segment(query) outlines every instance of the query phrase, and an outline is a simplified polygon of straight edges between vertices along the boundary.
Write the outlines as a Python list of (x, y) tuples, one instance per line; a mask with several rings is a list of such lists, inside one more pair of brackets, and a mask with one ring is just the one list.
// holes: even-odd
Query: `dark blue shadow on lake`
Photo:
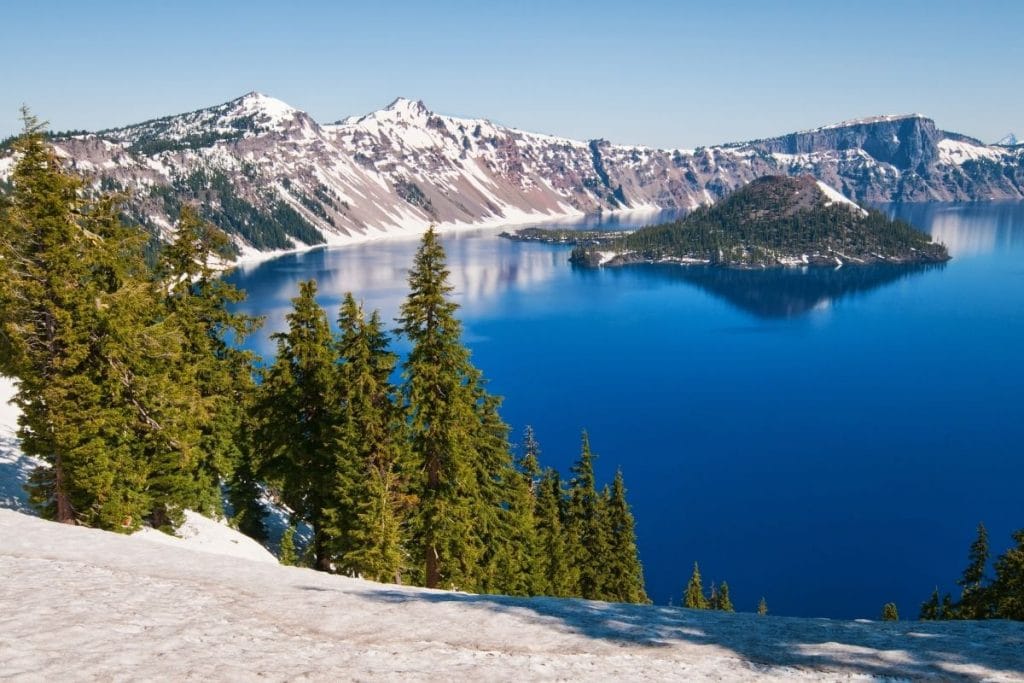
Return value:
[(793, 318), (830, 305), (843, 298), (862, 294), (932, 270), (941, 270), (945, 264), (898, 264), (866, 266), (785, 268), (776, 268), (761, 270), (746, 270), (708, 266), (683, 266), (672, 264), (638, 264), (627, 268), (644, 270), (648, 276), (693, 285), (707, 293), (720, 298), (742, 311), (764, 319), (778, 319)]

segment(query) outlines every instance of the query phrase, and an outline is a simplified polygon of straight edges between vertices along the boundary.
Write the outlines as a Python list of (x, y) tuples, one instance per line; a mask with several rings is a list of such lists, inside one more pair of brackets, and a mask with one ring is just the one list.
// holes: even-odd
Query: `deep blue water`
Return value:
[[(535, 426), (546, 463), (566, 471), (577, 455), (580, 428), (590, 431), (599, 480), (608, 482), (621, 465), (635, 514), (649, 594), (656, 603), (677, 602), (696, 559), (707, 582), (728, 580), (737, 608), (752, 611), (762, 595), (774, 614), (877, 618), (884, 602), (895, 601), (904, 617), (913, 617), (934, 586), (953, 591), (978, 521), (987, 523), (996, 552), (1008, 547), (1010, 531), (1024, 526), (1024, 362), (1024, 203), (886, 206), (947, 244), (955, 259), (941, 267), (742, 272), (672, 266), (579, 271), (569, 266), (565, 247), (510, 242), (489, 231), (445, 236), (453, 282), (474, 361), (490, 379), (492, 392), (505, 396), (503, 415), (519, 436), (526, 423)], [(251, 346), (270, 356), (266, 335), (281, 328), (299, 279), (316, 278), (333, 319), (342, 294), (350, 289), (389, 318), (396, 316), (416, 242), (398, 240), (282, 257), (231, 275), (250, 295), (244, 310), (267, 315), (269, 324)]]

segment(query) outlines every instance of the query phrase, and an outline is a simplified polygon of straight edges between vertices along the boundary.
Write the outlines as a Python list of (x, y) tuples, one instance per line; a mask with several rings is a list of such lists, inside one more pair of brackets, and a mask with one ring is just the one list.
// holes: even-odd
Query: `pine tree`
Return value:
[(578, 580), (578, 569), (574, 563), (567, 541), (563, 524), (565, 493), (560, 476), (555, 470), (549, 469), (544, 472), (538, 485), (538, 490), (535, 517), (535, 524), (539, 564), (539, 572), (542, 578), (537, 593), (560, 597), (568, 597), (574, 595)]
[(735, 610), (730, 597), (728, 582), (723, 581), (719, 590), (718, 601), (719, 603), (717, 609), (727, 612), (734, 612)]
[(143, 257), (145, 234), (120, 222), (120, 195), (88, 196), (82, 181), (66, 172), (51, 147), (44, 140), (39, 122), (24, 110), (25, 133), (14, 145), (20, 157), (12, 172), (12, 192), (0, 225), (0, 298), (4, 305), (0, 315), (4, 351), (3, 370), (20, 379), (16, 402), (23, 412), (19, 420), (23, 450), (47, 463), (33, 472), (28, 488), (33, 501), (47, 518), (123, 531), (136, 529), (152, 507), (153, 497), (147, 489), (152, 459), (166, 452), (189, 454), (195, 445), (189, 424), (175, 408), (184, 398), (169, 379), (169, 371), (180, 358), (180, 345), (173, 330), (162, 324), (162, 309)]
[(422, 559), (422, 582), (428, 587), (451, 587), (466, 590), (474, 590), (480, 581), (480, 564), (484, 551), (474, 513), (480, 495), (474, 462), (481, 429), (474, 398), (469, 353), (460, 343), (461, 325), (455, 316), (457, 305), (447, 299), (451, 292), (443, 247), (432, 229), (425, 234), (409, 274), (409, 295), (401, 307), (400, 330), (413, 346), (403, 366), (403, 392), (411, 434), (411, 449), (415, 470), (421, 473), (410, 485), (419, 502), (411, 520), (414, 539)]
[(337, 494), (341, 503), (335, 511), (330, 530), (341, 571), (374, 580), (401, 583), (406, 563), (404, 518), (410, 503), (402, 476), (402, 469), (406, 456), (404, 427), (395, 389), (389, 380), (398, 360), (388, 349), (388, 340), (376, 311), (367, 319), (351, 293), (346, 293), (339, 315), (340, 336), (337, 353), (342, 362), (340, 371), (343, 412), (338, 432), (339, 456)]
[[(236, 466), (248, 455), (242, 425), (255, 388), (252, 379), (254, 355), (235, 346), (260, 325), (260, 319), (231, 312), (230, 306), (243, 300), (245, 295), (220, 277), (215, 265), (231, 243), (223, 232), (201, 219), (192, 207), (184, 206), (172, 242), (160, 250), (157, 274), (167, 313), (163, 324), (176, 330), (182, 341), (181, 354), (171, 371), (172, 389), (164, 395), (178, 395), (182, 398), (168, 409), (179, 411), (173, 421), (186, 424), (197, 447), (186, 453), (168, 452), (156, 456), (148, 487), (155, 500), (150, 516), (154, 526), (176, 526), (182, 509), (190, 508), (209, 515), (221, 515), (221, 483), (230, 479)], [(246, 527), (259, 533), (260, 511), (254, 500), (236, 495), (233, 499), (250, 513)]]
[(258, 403), (259, 429), (258, 447), (262, 474), (280, 483), (281, 497), (297, 517), (309, 523), (313, 532), (311, 550), (316, 568), (328, 572), (332, 567), (331, 540), (327, 528), (338, 506), (338, 457), (337, 430), (340, 399), (333, 337), (325, 313), (316, 301), (316, 281), (301, 282), (299, 295), (292, 300), (293, 310), (287, 315), (288, 331), (274, 335), (277, 345), (277, 356), (260, 386)]
[[(515, 461), (515, 470), (508, 483), (509, 501), (508, 505), (510, 536), (507, 552), (509, 556), (508, 566), (503, 580), (507, 585), (507, 590), (510, 594), (537, 595), (544, 593), (546, 582), (543, 569), (542, 552), (537, 524), (537, 514), (540, 472), (539, 465), (539, 446), (529, 425), (525, 431), (522, 455)], [(554, 511), (557, 517), (557, 505)]]
[(936, 586), (928, 601), (922, 603), (919, 615), (919, 620), (926, 621), (936, 620), (939, 618), (940, 600), (938, 588)]
[(703, 591), (701, 576), (698, 565), (695, 561), (691, 577), (684, 591), (683, 606), (692, 609), (708, 609), (709, 605)]
[(1024, 620), (1024, 529), (1013, 532), (1012, 537), (1016, 544), (997, 559), (995, 566), (995, 579), (992, 586), (993, 600), (995, 604), (995, 617), (1003, 619)]
[(589, 599), (603, 599), (605, 594), (605, 563), (608, 557), (608, 543), (602, 518), (599, 495), (596, 490), (593, 466), (593, 458), (587, 433), (583, 431), (581, 438), (581, 451), (579, 459), (572, 467), (573, 477), (570, 482), (567, 527), (571, 553), (579, 570), (579, 580), (576, 592), (579, 596)]
[(962, 590), (961, 597), (957, 610), (960, 619), (986, 619), (990, 613), (987, 591), (985, 585), (985, 570), (988, 562), (989, 550), (987, 531), (983, 523), (979, 523), (977, 529), (977, 537), (970, 547), (969, 556), (969, 563), (958, 583)]
[(280, 541), (279, 556), (279, 560), (280, 564), (288, 566), (296, 566), (299, 564), (297, 551), (295, 545), (294, 538), (296, 533), (296, 529), (295, 525), (289, 525), (284, 531)]
[(951, 595), (948, 593), (944, 595), (939, 615), (939, 620), (950, 620), (958, 618), (958, 613), (952, 599)]
[(757, 614), (760, 616), (764, 616), (768, 614), (768, 608), (766, 600), (763, 596), (759, 602), (757, 608)]
[(884, 621), (897, 621), (899, 620), (897, 608), (895, 604), (890, 602), (885, 604), (882, 611), (881, 618)]
[(635, 522), (626, 498), (622, 472), (620, 468), (616, 473), (611, 489), (602, 501), (604, 509), (605, 534), (609, 541), (608, 555), (604, 563), (605, 569), (605, 599), (615, 601), (637, 603), (649, 602), (644, 589), (644, 579), (636, 545)]
[(712, 581), (710, 589), (710, 593), (708, 599), (708, 609), (713, 610), (719, 610), (720, 606), (718, 590), (716, 583)]
[(473, 432), (473, 449), (475, 456), (470, 463), (475, 475), (476, 493), (470, 503), (477, 533), (482, 546), (476, 590), (483, 593), (529, 594), (529, 566), (528, 543), (533, 531), (524, 505), (517, 510), (513, 506), (520, 487), (521, 478), (516, 469), (508, 437), (510, 429), (497, 413), (502, 399), (486, 393), (484, 380), (478, 370), (472, 369), (469, 375), (474, 402), (475, 424)]

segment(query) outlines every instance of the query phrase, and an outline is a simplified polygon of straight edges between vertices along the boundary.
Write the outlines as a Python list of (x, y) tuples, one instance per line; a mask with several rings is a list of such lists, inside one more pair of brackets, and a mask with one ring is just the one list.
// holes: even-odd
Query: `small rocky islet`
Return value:
[(941, 263), (951, 259), (946, 247), (904, 221), (893, 220), (876, 210), (864, 209), (830, 187), (808, 175), (793, 177), (771, 175), (758, 178), (710, 207), (700, 207), (679, 220), (626, 232), (556, 230), (530, 228), (502, 235), (514, 240), (573, 245), (570, 262), (583, 267), (616, 266), (640, 263), (663, 263), (698, 264), (737, 268)]

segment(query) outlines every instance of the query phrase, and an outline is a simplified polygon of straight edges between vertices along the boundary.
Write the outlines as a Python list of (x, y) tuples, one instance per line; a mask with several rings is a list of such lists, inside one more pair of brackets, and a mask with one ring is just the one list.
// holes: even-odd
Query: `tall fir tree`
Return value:
[(567, 521), (569, 551), (579, 569), (579, 579), (576, 591), (579, 596), (588, 599), (602, 599), (605, 593), (606, 574), (605, 563), (608, 558), (608, 541), (603, 522), (600, 497), (596, 489), (593, 462), (594, 456), (591, 450), (588, 433), (584, 431), (581, 437), (581, 450), (579, 458), (572, 468), (573, 477), (570, 482)]
[(695, 562), (691, 577), (684, 591), (683, 606), (692, 609), (708, 609), (709, 606), (708, 601), (703, 591), (702, 580), (698, 564)]
[(259, 423), (258, 454), (261, 473), (280, 486), (281, 498), (299, 519), (305, 520), (314, 531), (310, 546), (316, 570), (329, 571), (332, 566), (331, 538), (327, 527), (338, 514), (339, 452), (336, 427), (339, 423), (340, 395), (334, 339), (325, 313), (316, 300), (316, 281), (300, 282), (298, 296), (292, 300), (293, 310), (287, 315), (288, 331), (273, 335), (278, 345), (275, 363), (267, 370), (260, 388), (257, 407)]
[(481, 433), (472, 383), (474, 379), (467, 349), (461, 343), (461, 325), (455, 316), (458, 305), (448, 299), (451, 292), (443, 247), (431, 228), (424, 236), (409, 274), (409, 294), (400, 311), (399, 330), (413, 346), (403, 366), (403, 393), (411, 435), (411, 451), (418, 476), (410, 482), (418, 503), (411, 520), (411, 527), (422, 563), (422, 583), (428, 587), (451, 587), (469, 591), (477, 588), (481, 579), (481, 561), (485, 551), (475, 516), (480, 495), (476, 464), (476, 442)]
[(995, 610), (995, 617), (1003, 619), (1024, 620), (1024, 528), (1011, 534), (1015, 544), (998, 558), (995, 564), (995, 578), (991, 588)]
[(181, 359), (180, 342), (172, 327), (165, 325), (162, 306), (143, 257), (144, 233), (124, 225), (119, 217), (123, 196), (94, 194), (76, 177), (68, 173), (42, 135), (40, 123), (25, 110), (25, 134), (14, 144), (18, 160), (12, 171), (12, 191), (0, 224), (0, 297), (4, 305), (0, 315), (4, 351), (3, 370), (19, 379), (16, 402), (22, 410), (19, 432), (25, 452), (39, 457), (47, 464), (33, 472), (29, 486), (31, 497), (44, 516), (61, 521), (124, 531), (136, 529), (158, 501), (148, 488), (157, 458), (166, 453), (176, 453), (179, 459), (195, 452), (195, 429), (181, 407), (188, 399), (173, 383), (169, 372)]
[(987, 531), (983, 523), (979, 523), (977, 527), (977, 536), (970, 547), (969, 556), (969, 563), (957, 584), (961, 587), (961, 598), (957, 608), (958, 616), (963, 619), (984, 619), (990, 616), (989, 593), (985, 585), (985, 573), (989, 556), (989, 545)]
[(535, 515), (535, 529), (538, 552), (538, 572), (541, 578), (537, 594), (566, 597), (574, 595), (578, 584), (578, 567), (574, 562), (574, 557), (570, 550), (563, 521), (566, 515), (565, 507), (566, 495), (562, 481), (557, 471), (548, 468), (543, 474), (538, 485), (538, 490)]
[(940, 601), (939, 592), (936, 586), (929, 600), (921, 604), (919, 615), (919, 620), (926, 621), (933, 621), (939, 619)]
[(939, 620), (950, 620), (958, 618), (958, 612), (950, 594), (946, 593), (943, 598), (942, 604), (939, 613)]
[[(216, 265), (227, 251), (230, 241), (224, 233), (201, 218), (191, 206), (183, 206), (173, 241), (160, 250), (157, 274), (168, 316), (166, 323), (178, 331), (182, 340), (181, 358), (173, 369), (173, 381), (177, 391), (187, 394), (183, 409), (198, 431), (198, 444), (192, 458), (178, 461), (177, 466), (158, 468), (150, 484), (151, 491), (167, 490), (150, 515), (157, 527), (169, 522), (186, 507), (208, 514), (221, 514), (220, 483), (230, 480), (237, 465), (244, 479), (249, 466), (248, 440), (243, 436), (243, 423), (255, 388), (252, 380), (254, 356), (237, 346), (262, 323), (260, 319), (232, 312), (230, 306), (244, 300), (244, 294), (221, 277)], [(235, 503), (244, 507), (239, 512), (249, 517), (245, 527), (260, 536), (262, 518), (255, 497), (234, 496)]]
[(735, 609), (730, 596), (729, 586), (727, 582), (723, 581), (719, 589), (718, 604), (719, 602), (717, 609), (727, 612), (734, 612)]
[(514, 469), (509, 476), (506, 487), (509, 537), (505, 544), (506, 564), (500, 574), (507, 593), (517, 595), (543, 595), (545, 583), (536, 515), (538, 488), (540, 475), (539, 462), (539, 446), (529, 425), (525, 431), (521, 455), (516, 459)]
[(604, 597), (608, 600), (621, 602), (640, 603), (649, 602), (644, 589), (644, 579), (636, 545), (635, 522), (626, 498), (622, 472), (620, 468), (616, 473), (612, 486), (603, 498), (603, 517), (606, 527), (605, 534), (608, 540), (608, 553), (604, 563), (605, 580), (604, 585)]
[(338, 496), (342, 503), (335, 511), (331, 531), (341, 571), (377, 581), (400, 583), (407, 563), (405, 552), (406, 541), (404, 519), (410, 504), (404, 481), (407, 454), (402, 416), (390, 378), (398, 358), (388, 350), (389, 341), (376, 310), (367, 318), (351, 293), (346, 293), (340, 310), (337, 354), (342, 363), (339, 369), (343, 408), (339, 426), (339, 465)]

